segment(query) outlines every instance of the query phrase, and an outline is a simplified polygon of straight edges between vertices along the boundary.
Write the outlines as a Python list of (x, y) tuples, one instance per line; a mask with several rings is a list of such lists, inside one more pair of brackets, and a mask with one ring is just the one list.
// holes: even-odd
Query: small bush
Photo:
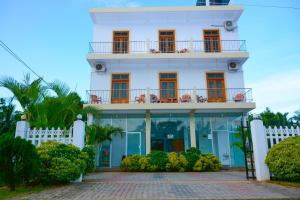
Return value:
[(166, 165), (166, 171), (175, 171), (184, 172), (186, 167), (187, 167), (188, 163), (187, 159), (182, 155), (178, 156), (179, 155), (175, 152), (172, 152), (168, 154), (168, 161)]
[(85, 173), (89, 173), (94, 172), (96, 167), (95, 160), (95, 150), (93, 146), (89, 145), (87, 146), (86, 146), (82, 149), (82, 153), (83, 152), (87, 153), (88, 156), (86, 160), (85, 159), (86, 164), (86, 168)]
[(37, 148), (38, 154), (40, 158), (42, 166), (41, 169), (40, 181), (45, 184), (54, 183), (67, 183), (71, 181), (75, 180), (80, 177), (81, 174), (85, 172), (86, 166), (86, 162), (84, 161), (88, 159), (88, 154), (84, 152), (81, 152), (79, 148), (78, 148), (73, 145), (67, 145), (53, 141), (47, 141)]
[(182, 152), (182, 155), (187, 159), (188, 163), (187, 168), (186, 166), (186, 171), (193, 171), (193, 168), (195, 164), (199, 159), (201, 154), (200, 150), (196, 149), (198, 148), (192, 147), (188, 149), (187, 148), (186, 152)]
[(265, 162), (269, 168), (271, 173), (278, 179), (282, 180), (293, 181), (300, 181), (300, 136), (295, 136), (297, 137), (290, 137), (279, 143), (273, 146), (269, 151), (266, 158)]
[(149, 154), (147, 156), (149, 159), (150, 169), (148, 170), (153, 171), (164, 171), (166, 170), (166, 166), (168, 159), (167, 153), (163, 151), (155, 151), (157, 150), (153, 151)]
[(205, 154), (207, 155), (202, 155), (198, 161), (195, 164), (193, 168), (194, 171), (199, 171), (197, 172), (203, 171), (207, 171), (205, 172), (212, 171), (219, 171), (221, 168), (221, 163), (215, 155), (211, 154)]
[(27, 183), (35, 179), (38, 174), (39, 170), (39, 161), (36, 149), (30, 142), (20, 138), (21, 137), (15, 137), (13, 134), (7, 133), (0, 136), (0, 178), (4, 184), (8, 185), (11, 190), (15, 190), (16, 184), (25, 182)]
[(145, 172), (148, 171), (153, 171), (151, 168), (150, 161), (149, 157), (142, 156), (139, 160), (140, 170), (141, 171)]
[(141, 155), (135, 154), (131, 156), (129, 156), (127, 157), (122, 160), (121, 163), (120, 167), (125, 171), (129, 171), (133, 172), (140, 171), (141, 169), (140, 160), (142, 157)]

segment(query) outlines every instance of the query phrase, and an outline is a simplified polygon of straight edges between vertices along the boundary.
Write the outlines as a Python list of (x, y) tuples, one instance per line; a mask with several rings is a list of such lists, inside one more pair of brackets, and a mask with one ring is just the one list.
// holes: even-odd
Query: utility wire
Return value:
[(39, 78), (45, 83), (48, 85), (50, 85), (39, 75), (27, 64), (13, 51), (1, 40), (0, 41), (0, 46), (12, 56), (27, 68), (34, 74)]

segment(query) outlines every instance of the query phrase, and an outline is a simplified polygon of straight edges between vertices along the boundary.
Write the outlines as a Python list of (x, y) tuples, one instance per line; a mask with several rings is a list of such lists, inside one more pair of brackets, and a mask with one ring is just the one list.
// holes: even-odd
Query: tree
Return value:
[(15, 128), (16, 122), (20, 117), (20, 112), (16, 111), (15, 110), (15, 105), (12, 104), (12, 100), (9, 100), (8, 103), (5, 99), (1, 98), (0, 99), (0, 135), (4, 134), (2, 133), (13, 132)]
[(296, 111), (294, 114), (294, 116), (289, 119), (290, 123), (292, 123), (294, 125), (299, 126), (300, 124), (300, 110)]
[(118, 127), (114, 127), (110, 125), (102, 126), (95, 125), (91, 125), (86, 127), (86, 143), (92, 145), (100, 144), (100, 145), (105, 141), (110, 141), (112, 140), (112, 136), (120, 134), (121, 135), (123, 135), (123, 129)]
[(291, 124), (289, 120), (288, 119), (288, 113), (281, 113), (279, 112), (275, 113), (270, 110), (270, 108), (266, 108), (266, 110), (261, 113), (260, 112), (260, 116), (265, 126), (291, 126)]
[(13, 134), (4, 134), (0, 136), (0, 175), (5, 183), (9, 186), (12, 191), (15, 190), (16, 184), (25, 182), (29, 182), (35, 178), (39, 172), (39, 161), (37, 153), (35, 146), (32, 145), (30, 141), (27, 141), (19, 137), (15, 138)]

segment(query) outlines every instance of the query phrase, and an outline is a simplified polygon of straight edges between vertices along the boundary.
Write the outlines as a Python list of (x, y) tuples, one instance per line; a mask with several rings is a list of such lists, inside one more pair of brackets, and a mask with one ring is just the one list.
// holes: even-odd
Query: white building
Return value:
[(89, 104), (101, 109), (101, 119), (100, 123), (94, 116), (94, 123), (110, 124), (122, 127), (125, 133), (123, 137), (115, 136), (112, 142), (105, 143), (100, 150), (98, 159), (100, 167), (114, 167), (118, 166), (122, 157), (127, 155), (138, 154), (144, 155), (153, 150), (175, 151), (179, 152), (191, 147), (198, 147), (202, 153), (213, 153), (218, 156), (224, 166), (243, 166), (244, 162), (242, 151), (232, 144), (241, 139), (236, 134), (236, 129), (241, 123), (241, 119), (246, 113), (255, 108), (255, 104), (252, 100), (252, 91), (244, 85), (243, 65), (249, 56), (244, 39), (240, 40), (238, 32), (238, 21), (243, 11), (243, 7), (232, 5), (215, 5), (206, 0), (207, 6), (175, 7), (110, 8), (95, 8), (90, 10), (94, 26), (93, 31), (93, 37), (87, 59), (91, 67), (91, 82), (88, 94), (90, 98)]

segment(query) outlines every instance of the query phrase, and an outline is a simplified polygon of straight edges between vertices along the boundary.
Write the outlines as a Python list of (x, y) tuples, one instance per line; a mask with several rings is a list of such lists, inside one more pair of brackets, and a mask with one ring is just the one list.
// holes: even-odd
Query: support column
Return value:
[(22, 121), (18, 121), (16, 125), (16, 128), (15, 137), (19, 137), (18, 136), (22, 138), (22, 139), (26, 139), (27, 137), (27, 132), (30, 127), (30, 126), (29, 122), (25, 121), (25, 119)]
[(81, 149), (79, 150), (83, 149), (84, 145), (85, 137), (85, 123), (81, 120), (83, 116), (79, 115), (78, 114), (77, 119), (73, 124), (73, 145), (74, 145)]
[(255, 165), (256, 175), (257, 180), (260, 181), (270, 180), (270, 175), (269, 170), (266, 164), (265, 163), (265, 159), (268, 151), (267, 142), (265, 131), (263, 123), (260, 119), (255, 119), (250, 123), (252, 137), (253, 149)]
[(191, 147), (196, 147), (196, 137), (195, 122), (195, 110), (191, 110), (193, 111), (190, 111), (190, 116), (189, 114), (190, 122), (190, 137)]
[(90, 126), (88, 125), (93, 125), (93, 118), (94, 120), (93, 114), (87, 114), (87, 125)]
[(146, 113), (146, 154), (149, 154), (151, 151), (151, 121), (150, 110), (147, 110)]

